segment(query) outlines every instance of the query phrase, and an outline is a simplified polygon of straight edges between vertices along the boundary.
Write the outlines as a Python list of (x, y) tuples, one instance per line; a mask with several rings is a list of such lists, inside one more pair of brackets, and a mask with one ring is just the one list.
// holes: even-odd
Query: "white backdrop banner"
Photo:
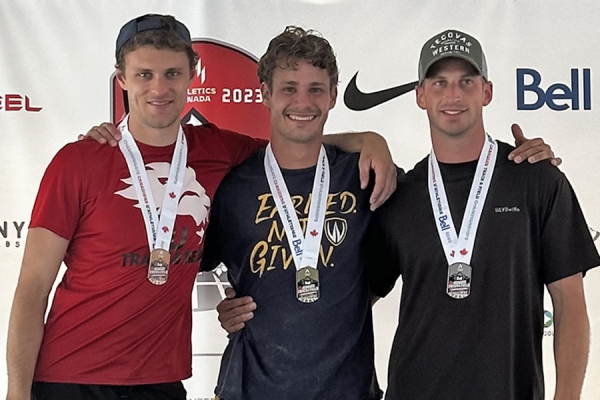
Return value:
[[(595, 75), (600, 69), (600, 58), (595, 51), (595, 41), (600, 35), (600, 3), (590, 0), (571, 2), (552, 0), (482, 1), (332, 0), (244, 1), (240, 0), (72, 1), (0, 0), (0, 175), (2, 179), (0, 223), (0, 343), (5, 343), (10, 307), (18, 275), (31, 208), (44, 169), (58, 149), (100, 122), (119, 119), (123, 112), (119, 90), (113, 92), (115, 38), (122, 24), (144, 13), (172, 14), (188, 26), (201, 59), (184, 114), (186, 123), (201, 123), (208, 118), (221, 126), (257, 136), (268, 137), (268, 115), (257, 90), (256, 61), (265, 50), (270, 39), (291, 24), (320, 31), (335, 47), (341, 69), (340, 96), (325, 131), (374, 130), (386, 136), (397, 164), (408, 170), (430, 151), (427, 117), (416, 105), (412, 91), (372, 108), (353, 112), (343, 101), (343, 94), (355, 73), (357, 86), (364, 92), (373, 92), (416, 81), (420, 47), (429, 37), (450, 27), (475, 35), (483, 44), (489, 65), (489, 77), (494, 83), (494, 100), (485, 110), (486, 129), (497, 139), (512, 142), (510, 124), (519, 122), (528, 137), (542, 136), (564, 160), (562, 168), (576, 190), (596, 243), (600, 243), (599, 189), (600, 177), (600, 135), (596, 131), (600, 121)], [(193, 377), (185, 382), (191, 399), (212, 399), (221, 354), (228, 340), (217, 322), (214, 306), (220, 300), (225, 278), (221, 271), (199, 275), (194, 290)], [(582, 399), (600, 399), (600, 289), (600, 272), (593, 270), (585, 280), (592, 333), (590, 360)], [(384, 388), (389, 352), (398, 317), (400, 286), (375, 306), (376, 362), (381, 383)], [(544, 362), (548, 399), (553, 393), (554, 383), (552, 306), (546, 298)], [(0, 389), (6, 391), (6, 379), (2, 379)], [(1, 376), (7, 369), (0, 363)]]

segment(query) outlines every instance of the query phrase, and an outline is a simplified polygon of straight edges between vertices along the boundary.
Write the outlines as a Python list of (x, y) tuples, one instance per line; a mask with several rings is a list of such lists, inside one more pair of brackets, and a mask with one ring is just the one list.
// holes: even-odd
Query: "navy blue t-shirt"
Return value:
[[(240, 331), (232, 335), (222, 360), (216, 394), (226, 400), (282, 400), (330, 399), (361, 400), (381, 399), (381, 394), (375, 378), (372, 317), (365, 271), (364, 255), (360, 245), (370, 220), (369, 199), (371, 191), (360, 189), (357, 154), (344, 153), (333, 147), (326, 146), (330, 167), (330, 187), (318, 265), (320, 277), (320, 299), (307, 305), (296, 299), (296, 269), (281, 220), (270, 192), (264, 169), (264, 149), (258, 151), (224, 179), (215, 195), (202, 265), (203, 270), (213, 269), (222, 261), (228, 269), (228, 278), (238, 296), (252, 296), (257, 305), (253, 319)], [(303, 230), (307, 220), (315, 171), (315, 167), (298, 170), (281, 170)]]

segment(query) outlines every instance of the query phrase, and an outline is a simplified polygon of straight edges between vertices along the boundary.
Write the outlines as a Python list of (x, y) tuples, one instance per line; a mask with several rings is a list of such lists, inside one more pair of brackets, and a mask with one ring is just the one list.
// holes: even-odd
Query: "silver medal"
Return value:
[(447, 287), (447, 293), (451, 298), (460, 299), (466, 298), (470, 294), (472, 274), (472, 267), (466, 263), (458, 262), (448, 266)]
[(319, 286), (319, 273), (316, 268), (304, 267), (297, 271), (296, 276), (296, 296), (298, 300), (304, 303), (311, 303), (317, 301), (320, 295)]

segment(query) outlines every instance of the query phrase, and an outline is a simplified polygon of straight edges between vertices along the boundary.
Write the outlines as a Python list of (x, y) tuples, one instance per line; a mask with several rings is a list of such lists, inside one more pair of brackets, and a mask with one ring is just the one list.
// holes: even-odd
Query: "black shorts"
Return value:
[(34, 382), (32, 388), (32, 400), (135, 400), (186, 400), (186, 391), (181, 382), (125, 386), (115, 385), (95, 385), (41, 382)]

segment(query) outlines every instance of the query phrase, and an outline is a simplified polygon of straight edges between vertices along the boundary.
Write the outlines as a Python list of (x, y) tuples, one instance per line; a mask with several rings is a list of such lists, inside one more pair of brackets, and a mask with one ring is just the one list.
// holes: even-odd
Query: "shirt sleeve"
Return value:
[(230, 157), (231, 165), (236, 166), (240, 164), (258, 149), (266, 147), (268, 141), (264, 139), (254, 138), (250, 136), (223, 129), (220, 129), (222, 139)]
[(61, 149), (50, 162), (42, 178), (33, 208), (29, 228), (40, 227), (45, 228), (66, 239), (71, 240), (78, 225), (81, 213), (82, 195), (82, 171), (81, 154), (72, 143)]
[(543, 204), (545, 208), (542, 213), (545, 217), (543, 222), (541, 235), (542, 241), (542, 265), (544, 266), (543, 277), (546, 284), (550, 283), (581, 272), (585, 275), (586, 271), (600, 264), (600, 259), (589, 229), (574, 191), (564, 174), (557, 172), (560, 176), (552, 182), (553, 186), (546, 191), (548, 195)]
[(221, 199), (224, 195), (222, 190), (217, 189), (211, 208), (209, 223), (205, 236), (203, 256), (200, 265), (200, 271), (210, 271), (216, 268), (222, 261), (221, 253), (223, 240), (219, 237), (221, 236), (220, 207)]
[(383, 210), (379, 209), (374, 213), (364, 238), (363, 243), (365, 254), (365, 266), (367, 279), (371, 293), (379, 297), (385, 297), (393, 288), (400, 274), (400, 267), (391, 253), (393, 244), (389, 241), (387, 237), (389, 233), (386, 230), (385, 217)]

